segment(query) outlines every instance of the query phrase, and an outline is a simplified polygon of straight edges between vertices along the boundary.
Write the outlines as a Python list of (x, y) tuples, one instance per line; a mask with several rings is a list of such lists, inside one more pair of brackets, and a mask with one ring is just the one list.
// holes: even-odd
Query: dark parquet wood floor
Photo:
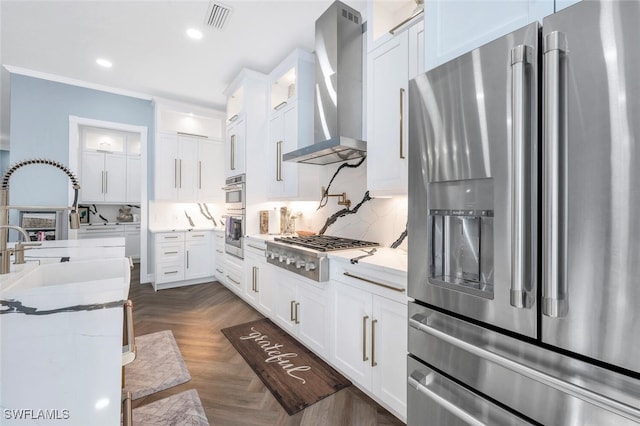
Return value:
[(150, 284), (139, 284), (139, 274), (137, 266), (132, 275), (130, 298), (134, 303), (135, 334), (140, 335), (170, 329), (174, 335), (192, 378), (189, 382), (134, 401), (134, 408), (189, 389), (197, 389), (211, 426), (234, 425), (309, 425), (403, 425), (400, 421), (354, 386), (346, 388), (292, 416), (288, 415), (256, 375), (219, 330), (223, 328), (260, 318), (263, 316), (218, 282), (209, 283), (154, 292)]

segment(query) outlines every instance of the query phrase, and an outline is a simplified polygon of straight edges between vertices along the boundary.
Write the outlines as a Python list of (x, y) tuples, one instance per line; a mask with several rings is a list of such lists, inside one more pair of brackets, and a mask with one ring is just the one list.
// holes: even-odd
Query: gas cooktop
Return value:
[(303, 247), (323, 252), (359, 248), (376, 247), (380, 245), (378, 243), (352, 239), (331, 236), (319, 235), (313, 235), (315, 236), (281, 237), (274, 238), (274, 241)]
[(328, 252), (332, 251), (373, 247), (378, 247), (379, 243), (322, 235), (299, 237), (277, 237), (272, 241), (267, 241), (267, 249), (265, 253), (267, 262), (278, 266), (292, 272), (320, 282), (329, 280)]

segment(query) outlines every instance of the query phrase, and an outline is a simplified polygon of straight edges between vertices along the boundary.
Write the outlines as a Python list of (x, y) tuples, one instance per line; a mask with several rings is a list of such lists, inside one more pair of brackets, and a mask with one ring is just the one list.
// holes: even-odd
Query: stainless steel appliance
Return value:
[(359, 248), (378, 247), (379, 243), (322, 235), (301, 237), (277, 237), (272, 241), (266, 241), (267, 248), (265, 253), (267, 262), (319, 282), (329, 280), (329, 264), (327, 253), (333, 251)]
[(363, 134), (362, 123), (363, 97), (362, 92), (363, 58), (362, 54), (363, 44), (363, 24), (361, 15), (358, 11), (339, 1), (335, 1), (318, 19), (315, 24), (315, 79), (316, 85), (314, 107), (314, 143), (283, 155), (283, 160), (319, 165), (330, 164), (366, 156), (366, 142), (362, 140)]
[(20, 225), (26, 231), (29, 236), (31, 241), (46, 240), (54, 240), (67, 239), (67, 227), (65, 214), (61, 211), (20, 211), (19, 215)]
[(515, 424), (537, 422), (547, 425), (586, 424), (638, 424), (640, 418), (640, 318), (636, 311), (640, 305), (640, 223), (633, 213), (639, 209), (640, 153), (636, 141), (640, 136), (640, 55), (635, 45), (640, 38), (640, 1), (583, 1), (544, 19), (542, 29), (536, 22), (417, 77), (410, 82), (409, 229), (409, 295), (415, 299), (409, 309), (408, 424), (435, 424), (421, 411), (430, 406), (429, 417), (438, 424)]
[(245, 174), (227, 178), (226, 185), (223, 189), (225, 190), (225, 252), (242, 259), (243, 257), (243, 242), (245, 218)]

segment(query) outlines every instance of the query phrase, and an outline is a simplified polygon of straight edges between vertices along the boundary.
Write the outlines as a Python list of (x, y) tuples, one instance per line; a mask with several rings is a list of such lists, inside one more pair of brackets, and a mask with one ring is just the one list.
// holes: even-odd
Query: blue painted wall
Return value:
[[(67, 165), (69, 161), (69, 115), (80, 117), (148, 127), (149, 147), (153, 146), (153, 131), (154, 109), (151, 101), (15, 74), (11, 74), (10, 127), (10, 163), (13, 164), (21, 160), (31, 158), (48, 158)], [(34, 165), (21, 168), (12, 175), (10, 182), (10, 205), (67, 205), (70, 184), (66, 176), (58, 170), (49, 166)]]

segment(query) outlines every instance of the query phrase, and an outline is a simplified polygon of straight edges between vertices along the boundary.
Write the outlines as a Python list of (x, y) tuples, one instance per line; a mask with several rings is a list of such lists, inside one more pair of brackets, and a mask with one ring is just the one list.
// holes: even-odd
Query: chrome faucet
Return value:
[[(16, 209), (49, 210), (55, 211), (66, 210), (70, 210), (70, 229), (79, 229), (80, 225), (78, 210), (78, 198), (80, 186), (78, 181), (74, 174), (65, 166), (58, 162), (47, 159), (30, 159), (28, 160), (23, 160), (11, 166), (3, 176), (0, 185), (0, 274), (6, 274), (10, 272), (10, 257), (12, 252), (16, 251), (16, 260), (23, 262), (24, 244), (20, 244), (13, 250), (8, 250), (7, 245), (8, 229), (15, 229), (21, 232), (27, 241), (29, 241), (28, 235), (24, 229), (14, 225), (9, 225), (9, 209)], [(8, 198), (9, 180), (12, 174), (18, 169), (24, 166), (32, 164), (37, 164), (50, 165), (63, 171), (70, 179), (74, 192), (74, 198), (73, 205), (69, 207), (65, 206), (61, 207), (41, 206), (10, 206)], [(21, 251), (22, 259), (20, 259), (19, 251)]]

